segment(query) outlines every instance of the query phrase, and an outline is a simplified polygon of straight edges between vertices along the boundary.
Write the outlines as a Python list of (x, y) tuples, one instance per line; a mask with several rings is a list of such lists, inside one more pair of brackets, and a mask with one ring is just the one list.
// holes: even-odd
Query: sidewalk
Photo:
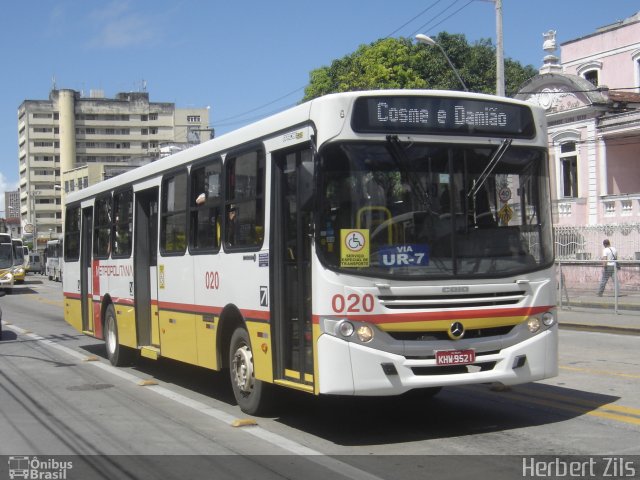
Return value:
[(612, 293), (606, 292), (602, 297), (592, 294), (569, 294), (569, 301), (564, 295), (561, 302), (558, 298), (558, 319), (560, 328), (640, 335), (640, 294), (621, 294), (618, 298), (618, 313), (615, 312), (615, 299)]

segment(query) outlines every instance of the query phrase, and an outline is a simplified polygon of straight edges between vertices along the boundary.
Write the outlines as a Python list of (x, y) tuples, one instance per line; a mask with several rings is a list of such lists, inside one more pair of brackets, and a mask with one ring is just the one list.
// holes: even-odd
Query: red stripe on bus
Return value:
[[(214, 306), (200, 305), (158, 301), (158, 308), (161, 310), (169, 310), (183, 312), (203, 314), (201, 313), (219, 315), (223, 309), (222, 307)], [(257, 320), (270, 321), (270, 312), (268, 311), (253, 310), (247, 309), (240, 309), (240, 311), (245, 317)]]

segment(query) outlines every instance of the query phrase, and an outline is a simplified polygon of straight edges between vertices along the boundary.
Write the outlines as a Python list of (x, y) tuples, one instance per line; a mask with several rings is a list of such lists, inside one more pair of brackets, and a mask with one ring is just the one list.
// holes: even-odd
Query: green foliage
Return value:
[[(460, 83), (439, 48), (417, 44), (407, 38), (386, 38), (360, 47), (353, 53), (333, 61), (331, 65), (319, 68), (311, 72), (309, 85), (305, 89), (304, 101), (331, 93), (350, 91), (388, 89), (430, 89), (461, 90)], [(470, 45), (463, 34), (449, 34), (443, 31), (435, 39), (446, 52), (470, 91), (485, 93), (495, 93), (496, 75), (496, 56), (495, 49), (490, 39), (482, 39)], [(514, 94), (523, 82), (535, 75), (537, 71), (531, 66), (522, 66), (519, 62), (509, 59), (505, 59), (506, 92)]]

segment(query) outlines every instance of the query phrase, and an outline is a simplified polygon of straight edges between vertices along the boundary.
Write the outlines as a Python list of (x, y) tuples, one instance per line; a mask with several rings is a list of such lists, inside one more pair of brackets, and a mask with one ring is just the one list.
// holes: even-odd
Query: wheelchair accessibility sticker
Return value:
[(340, 253), (340, 263), (341, 267), (368, 267), (370, 255), (369, 238), (369, 230), (365, 229), (340, 229), (341, 246)]

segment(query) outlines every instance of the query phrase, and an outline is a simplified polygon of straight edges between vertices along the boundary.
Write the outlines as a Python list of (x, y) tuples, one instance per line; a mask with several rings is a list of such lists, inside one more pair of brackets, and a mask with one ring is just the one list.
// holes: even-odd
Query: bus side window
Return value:
[(169, 175), (164, 178), (162, 184), (161, 220), (160, 235), (160, 245), (162, 253), (171, 254), (183, 254), (186, 248), (187, 234), (186, 228), (187, 176), (187, 171), (181, 171)]
[(226, 179), (225, 218), (223, 228), (226, 248), (256, 249), (262, 246), (264, 239), (264, 208), (265, 156), (263, 150), (257, 149), (235, 156), (229, 156), (226, 160), (225, 175)]
[(115, 215), (113, 245), (113, 257), (126, 258), (131, 255), (132, 247), (131, 239), (132, 235), (133, 215), (133, 192), (129, 188), (128, 190), (120, 192), (114, 194), (114, 211)]
[(209, 160), (204, 166), (194, 166), (191, 171), (190, 180), (190, 196), (192, 200), (189, 207), (190, 211), (189, 226), (190, 235), (189, 246), (192, 251), (207, 250), (205, 251), (218, 250), (220, 246), (220, 212), (222, 203), (221, 192), (221, 177), (222, 163), (220, 158)]

